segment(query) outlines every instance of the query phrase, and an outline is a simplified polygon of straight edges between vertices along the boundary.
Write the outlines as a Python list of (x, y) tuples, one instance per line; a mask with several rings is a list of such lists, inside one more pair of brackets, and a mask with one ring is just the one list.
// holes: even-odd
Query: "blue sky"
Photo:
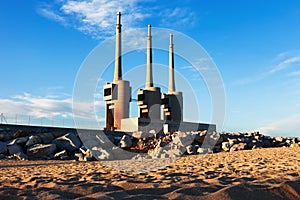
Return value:
[[(223, 80), (226, 96), (226, 116), (223, 131), (246, 131), (259, 130), (267, 134), (300, 136), (300, 0), (268, 0), (264, 1), (256, 0), (233, 1), (193, 0), (180, 1), (176, 0), (138, 0), (118, 1), (96, 0), (82, 1), (60, 0), (35, 1), (31, 0), (2, 0), (0, 8), (0, 59), (1, 75), (0, 112), (10, 116), (26, 114), (36, 117), (55, 118), (72, 116), (72, 99), (73, 85), (78, 71), (86, 56), (99, 44), (114, 34), (116, 12), (121, 10), (123, 28), (128, 30), (136, 28), (145, 28), (149, 22), (153, 27), (168, 28), (183, 33), (192, 38), (206, 50), (216, 64)], [(199, 88), (201, 120), (205, 122), (210, 122), (210, 97), (202, 82)], [(177, 66), (186, 78), (193, 75), (185, 66), (184, 62), (177, 58)], [(153, 58), (155, 62), (167, 65), (163, 58), (166, 54), (156, 51)], [(128, 58), (124, 60), (128, 71), (131, 65), (136, 64)], [(143, 53), (137, 52), (141, 57), (141, 61), (136, 63), (143, 62)], [(84, 110), (85, 116), (89, 114), (90, 108)], [(104, 107), (100, 97), (99, 107)], [(110, 79), (109, 72), (105, 79)], [(197, 88), (197, 83), (190, 82)], [(193, 115), (186, 112), (185, 116)], [(103, 114), (99, 116), (103, 121)]]

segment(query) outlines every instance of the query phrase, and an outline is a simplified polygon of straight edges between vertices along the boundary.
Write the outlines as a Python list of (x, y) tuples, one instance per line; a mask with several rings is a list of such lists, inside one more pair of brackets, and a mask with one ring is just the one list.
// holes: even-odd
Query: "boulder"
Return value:
[(284, 142), (284, 138), (282, 137), (276, 137), (274, 138), (277, 143), (281, 143)]
[(33, 145), (42, 143), (42, 141), (41, 137), (37, 135), (32, 135), (34, 136), (30, 136), (26, 144), (24, 145), (27, 147), (33, 146)]
[(270, 139), (266, 139), (266, 138), (261, 142), (263, 143), (263, 147), (266, 148), (268, 148), (272, 146), (272, 141)]
[(202, 131), (198, 132), (199, 134), (199, 136), (205, 136), (207, 134), (207, 130)]
[(7, 147), (9, 154), (12, 155), (17, 154), (23, 152), (23, 151), (22, 147), (18, 144), (16, 143), (12, 143), (14, 144), (8, 144)]
[(13, 132), (13, 136), (14, 138), (25, 137), (29, 135), (29, 132), (21, 130), (16, 131), (14, 134)]
[(64, 151), (61, 151), (57, 153), (52, 157), (55, 159), (61, 160), (65, 160), (69, 159), (69, 157), (66, 150), (62, 150)]
[(6, 142), (12, 139), (13, 137), (13, 136), (10, 132), (4, 131), (5, 132), (1, 132), (0, 135), (0, 141)]
[(176, 132), (176, 134), (174, 134), (172, 140), (172, 144), (177, 146), (178, 148), (183, 147), (184, 147), (185, 150), (185, 147), (191, 144), (192, 144), (192, 143), (194, 139), (193, 134), (192, 134), (188, 132), (187, 133), (181, 132)]
[(20, 145), (25, 144), (26, 144), (27, 140), (28, 142), (29, 136), (26, 136), (24, 137), (17, 138), (15, 139), (17, 144), (22, 144)]
[(233, 145), (238, 143), (238, 140), (236, 139), (228, 139), (228, 141), (231, 147), (232, 145), (233, 147)]
[(299, 144), (297, 143), (292, 143), (290, 146), (290, 147), (295, 148), (299, 147)]
[(20, 153), (13, 154), (13, 158), (15, 158), (17, 160), (28, 160), (28, 156), (22, 152), (18, 152)]
[(197, 151), (198, 154), (206, 154), (210, 151), (207, 150), (210, 148), (198, 148)]
[(242, 150), (245, 150), (247, 146), (247, 144), (245, 143), (237, 143), (239, 144), (235, 144), (230, 148), (230, 152)]
[[(163, 143), (161, 140), (159, 140), (156, 146), (153, 150), (149, 150), (148, 153), (148, 155), (152, 158), (158, 158), (162, 157), (163, 152), (164, 154)], [(166, 156), (164, 155), (163, 155), (164, 158)]]
[(222, 149), (225, 151), (230, 151), (231, 146), (229, 142), (223, 142), (222, 145)]
[(56, 145), (54, 144), (35, 144), (27, 149), (27, 155), (32, 158), (47, 159), (51, 158), (53, 153), (56, 151)]
[(154, 137), (158, 139), (163, 138), (167, 135), (166, 134), (162, 132), (157, 132), (159, 133), (155, 133)]
[(5, 142), (1, 142), (0, 140), (0, 154), (4, 154), (4, 156), (7, 152), (7, 146)]
[(132, 133), (132, 137), (138, 139), (138, 140), (141, 139), (147, 139), (148, 138), (148, 134), (144, 132), (140, 131), (137, 131)]
[(196, 149), (194, 145), (188, 145), (186, 148), (186, 150), (187, 154), (191, 155), (196, 153)]
[(205, 135), (200, 136), (199, 134), (195, 134), (194, 137), (194, 142), (198, 143), (200, 146), (203, 142), (205, 137)]
[(120, 147), (123, 148), (130, 148), (132, 145), (132, 140), (130, 136), (126, 135), (125, 135), (121, 138), (120, 143)]
[(76, 160), (81, 161), (85, 161), (84, 158), (83, 154), (81, 153), (75, 153)]
[(214, 132), (210, 132), (206, 134), (204, 139), (203, 144), (204, 145), (208, 146), (213, 147), (217, 144), (220, 144), (223, 140), (222, 136), (221, 138), (220, 135), (221, 134)]
[(93, 160), (93, 156), (91, 151), (88, 149), (86, 149), (83, 145), (79, 150), (83, 155), (83, 161), (89, 161)]
[(52, 132), (52, 135), (55, 137), (53, 138), (57, 138), (65, 135), (66, 133), (62, 131), (55, 131), (57, 132)]
[(45, 133), (41, 133), (40, 136), (41, 139), (44, 144), (47, 144), (52, 143), (52, 142), (54, 138), (53, 134), (51, 132), (47, 132)]
[(53, 139), (53, 144), (55, 144), (59, 149), (63, 150), (67, 150), (69, 152), (73, 152), (80, 148), (82, 144), (81, 143), (80, 139), (78, 137), (75, 133), (69, 133), (65, 135), (55, 139), (54, 141)]

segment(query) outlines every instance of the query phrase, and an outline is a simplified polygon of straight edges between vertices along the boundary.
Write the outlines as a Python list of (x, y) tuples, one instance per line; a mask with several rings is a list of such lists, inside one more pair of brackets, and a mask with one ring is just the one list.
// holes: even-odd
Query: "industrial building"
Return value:
[(173, 35), (170, 33), (169, 56), (169, 84), (167, 93), (162, 94), (160, 87), (154, 87), (152, 68), (152, 44), (151, 25), (148, 25), (147, 45), (146, 78), (145, 88), (137, 90), (138, 118), (129, 118), (131, 95), (132, 90), (130, 86), (130, 82), (122, 79), (122, 56), (121, 23), (121, 13), (117, 12), (116, 36), (115, 57), (114, 78), (113, 82), (104, 84), (104, 100), (106, 103), (106, 123), (105, 130), (116, 130), (129, 132), (140, 131), (148, 131), (153, 130), (156, 132), (162, 131), (166, 132), (183, 131), (192, 131), (205, 130), (216, 131), (216, 125), (210, 124), (187, 122), (183, 122), (183, 97), (182, 92), (176, 91), (174, 71), (174, 56)]

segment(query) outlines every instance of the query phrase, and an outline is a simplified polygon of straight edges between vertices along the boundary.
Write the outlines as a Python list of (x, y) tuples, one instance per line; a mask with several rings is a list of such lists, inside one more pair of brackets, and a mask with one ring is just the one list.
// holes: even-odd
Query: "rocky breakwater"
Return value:
[(46, 129), (42, 129), (38, 131), (14, 131), (7, 129), (0, 129), (0, 159), (7, 159), (30, 160), (47, 160), (51, 159), (68, 160), (77, 160), (84, 161), (93, 159), (91, 152), (84, 147), (76, 132), (64, 133), (50, 132)]
[[(182, 155), (192, 155), (223, 152), (229, 152), (243, 150), (248, 150), (258, 148), (283, 147), (300, 147), (300, 138), (290, 137), (275, 137), (263, 135), (258, 132), (244, 133), (222, 133), (202, 131), (194, 132), (156, 133), (154, 130), (147, 133), (143, 132), (136, 132), (125, 134), (121, 137), (108, 134), (108, 140), (114, 144), (111, 150), (112, 155), (107, 155), (107, 151), (101, 147), (96, 148), (98, 152), (98, 158), (103, 157), (103, 152), (105, 153), (104, 157), (108, 159), (111, 157), (117, 159), (121, 156), (112, 157), (113, 153), (125, 153), (117, 149), (125, 149), (128, 155), (120, 157), (121, 159), (158, 158), (167, 158), (178, 157)], [(82, 161), (94, 160), (92, 152), (84, 147), (76, 132), (63, 133), (53, 132), (45, 130), (35, 131), (30, 132), (21, 130), (16, 131), (0, 129), (0, 159), (36, 160), (41, 159), (77, 160)], [(128, 154), (130, 151), (138, 154)]]
[(202, 131), (196, 132), (185, 132), (166, 133), (168, 134), (160, 133), (156, 134), (150, 131), (149, 133), (135, 132), (129, 136), (127, 135), (123, 137), (119, 143), (119, 146), (124, 149), (134, 152), (138, 152), (147, 153), (149, 158), (154, 158), (177, 157), (184, 154), (189, 155), (223, 152), (229, 152), (243, 150), (248, 150), (258, 148), (283, 147), (300, 147), (300, 138), (290, 137), (275, 137), (263, 135), (258, 132), (242, 133), (222, 133)]

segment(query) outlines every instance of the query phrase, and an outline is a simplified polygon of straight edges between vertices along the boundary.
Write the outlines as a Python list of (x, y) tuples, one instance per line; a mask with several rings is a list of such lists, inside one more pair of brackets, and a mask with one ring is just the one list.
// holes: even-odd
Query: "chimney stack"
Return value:
[(116, 33), (116, 40), (115, 57), (115, 63), (114, 78), (114, 82), (118, 80), (122, 80), (122, 65), (121, 48), (121, 12), (118, 12), (117, 15)]
[(170, 93), (175, 92), (175, 88), (174, 71), (174, 61), (173, 44), (173, 36), (171, 32), (170, 37), (169, 54), (169, 84), (168, 93)]
[(152, 41), (151, 30), (151, 26), (149, 23), (148, 27), (148, 31), (147, 46), (147, 64), (146, 81), (146, 88), (148, 88), (153, 87), (153, 83), (152, 66)]

